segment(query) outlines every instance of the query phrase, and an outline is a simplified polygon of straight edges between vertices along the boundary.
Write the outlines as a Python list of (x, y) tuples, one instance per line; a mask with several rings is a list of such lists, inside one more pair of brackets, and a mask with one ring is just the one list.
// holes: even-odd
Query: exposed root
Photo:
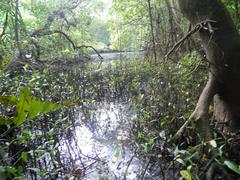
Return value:
[(194, 119), (192, 115), (191, 115), (189, 119), (185, 122), (177, 132), (169, 141), (169, 142), (173, 142), (177, 140), (178, 138), (179, 140), (179, 136), (180, 138), (183, 134), (185, 129), (190, 123), (193, 119)]
[(170, 140), (170, 142), (173, 141), (177, 140), (183, 133), (185, 129), (193, 119), (195, 121), (197, 122), (197, 128), (203, 140), (210, 140), (212, 136), (211, 133), (210, 124), (208, 115), (209, 109), (210, 104), (213, 99), (214, 96), (217, 92), (218, 87), (218, 83), (214, 76), (210, 73), (209, 72), (209, 77), (208, 81), (201, 94), (199, 99), (195, 110), (191, 115), (189, 118), (177, 132)]
[(183, 134), (185, 130), (192, 120), (197, 122), (197, 128), (199, 132), (199, 133), (204, 140), (210, 140), (212, 136), (208, 118), (208, 111), (206, 110), (200, 111), (202, 110), (196, 109), (191, 115), (188, 120), (184, 123), (174, 136), (170, 139), (170, 142), (173, 142), (180, 138)]
[(217, 174), (221, 175), (223, 179), (228, 180), (233, 180), (229, 175), (226, 169), (220, 165), (216, 163), (212, 163), (207, 172), (206, 171), (206, 175), (205, 179), (207, 180), (211, 180), (215, 179), (215, 175)]

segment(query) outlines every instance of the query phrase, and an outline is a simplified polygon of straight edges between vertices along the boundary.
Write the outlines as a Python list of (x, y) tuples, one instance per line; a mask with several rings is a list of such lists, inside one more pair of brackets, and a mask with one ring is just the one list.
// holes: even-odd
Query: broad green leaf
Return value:
[(54, 110), (58, 109), (62, 106), (61, 105), (57, 103), (53, 103), (39, 100), (35, 98), (34, 97), (31, 103), (31, 105), (28, 116), (30, 117), (28, 118), (33, 118), (40, 114), (41, 113), (47, 113)]
[(58, 103), (53, 103), (45, 101), (42, 101), (32, 96), (31, 91), (24, 87), (21, 87), (20, 90), (20, 94), (18, 99), (17, 108), (17, 115), (13, 120), (16, 125), (20, 125), (21, 124), (25, 121), (27, 117), (32, 118), (33, 118), (42, 113), (47, 113), (54, 110), (58, 109), (62, 106)]
[(191, 177), (190, 173), (186, 170), (181, 170), (180, 173), (182, 177), (186, 180), (191, 180)]
[[(23, 123), (26, 119), (27, 117), (29, 118), (33, 118), (37, 116), (42, 113), (47, 113), (54, 110), (61, 108), (61, 104), (59, 103), (52, 103), (47, 101), (43, 101), (35, 97), (33, 97), (31, 91), (29, 90), (25, 87), (20, 87), (20, 93), (18, 98), (14, 96), (0, 96), (0, 102), (7, 104), (11, 104), (16, 105), (16, 115), (13, 119), (13, 121), (15, 125), (19, 125)], [(8, 125), (12, 124), (12, 121), (4, 118), (5, 117), (0, 117), (0, 125)], [(70, 100), (63, 102), (63, 105), (70, 106), (74, 105), (75, 103), (79, 101), (79, 99), (75, 100)]]
[(14, 125), (19, 125), (23, 123), (26, 119), (26, 118), (31, 106), (31, 91), (24, 87), (21, 87), (20, 90), (20, 94), (18, 99), (17, 108), (17, 115), (14, 119), (13, 122), (16, 124)]
[(227, 160), (225, 160), (224, 163), (227, 167), (236, 173), (240, 175), (240, 166), (238, 165), (234, 162)]

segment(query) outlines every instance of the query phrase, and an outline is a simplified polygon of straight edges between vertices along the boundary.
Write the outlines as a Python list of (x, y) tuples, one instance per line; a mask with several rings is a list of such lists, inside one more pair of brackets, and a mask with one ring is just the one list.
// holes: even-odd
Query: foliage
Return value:
[(232, 17), (234, 22), (238, 29), (240, 29), (240, 5), (238, 1), (236, 0), (229, 0), (227, 1), (225, 0), (223, 1), (230, 13)]
[(20, 91), (19, 96), (18, 98), (14, 96), (0, 96), (0, 102), (4, 103), (8, 105), (16, 106), (16, 110), (15, 115), (12, 120), (3, 118), (4, 117), (0, 117), (0, 125), (10, 125), (14, 123), (17, 126), (23, 123), (27, 118), (31, 118), (31, 119), (35, 117), (41, 113), (47, 113), (53, 110), (61, 108), (60, 104), (47, 102), (48, 101), (42, 101), (31, 95), (31, 91), (24, 87), (20, 87)]
[[(38, 1), (23, 0), (19, 1), (19, 8), (16, 12), (17, 4), (10, 0), (1, 1), (0, 28), (1, 41), (0, 42), (0, 55), (3, 56), (4, 62), (3, 66), (13, 59), (21, 53), (25, 56), (37, 59), (46, 60), (52, 59), (61, 56), (67, 52), (75, 53), (70, 41), (60, 34), (48, 33), (57, 30), (66, 34), (77, 46), (84, 45), (90, 45), (98, 47), (100, 49), (104, 49), (109, 43), (109, 33), (107, 29), (107, 24), (104, 22), (99, 22), (99, 19), (94, 12), (99, 11), (101, 14), (103, 10), (100, 6), (95, 6), (95, 4), (103, 4), (103, 2), (98, 0), (92, 1), (73, 1), (75, 0), (67, 1), (54, 1), (50, 0), (44, 1), (36, 0)], [(12, 51), (12, 49), (18, 50), (17, 52)], [(87, 51), (83, 47), (82, 51)], [(18, 45), (14, 43), (18, 41)], [(44, 33), (47, 35), (40, 35)]]
[(144, 39), (148, 34), (148, 16), (146, 16), (147, 12), (146, 5), (146, 1), (125, 1), (127, 0), (122, 1), (114, 0), (113, 3), (112, 18), (109, 23), (110, 29), (112, 35), (111, 39), (112, 41), (112, 45), (113, 49), (125, 50), (132, 49), (132, 50), (137, 49), (142, 46), (143, 46), (145, 40)]

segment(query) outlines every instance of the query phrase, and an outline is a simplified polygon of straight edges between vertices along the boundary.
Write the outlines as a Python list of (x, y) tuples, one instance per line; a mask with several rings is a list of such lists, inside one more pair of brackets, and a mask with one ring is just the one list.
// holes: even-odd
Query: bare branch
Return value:
[(94, 50), (94, 51), (98, 56), (100, 60), (103, 60), (103, 58), (97, 50), (92, 46), (87, 45), (83, 45), (81, 46), (77, 46), (76, 49), (85, 48), (90, 48)]
[[(203, 21), (199, 23), (192, 29), (183, 37), (172, 47), (170, 51), (166, 54), (165, 59), (169, 59), (168, 58), (170, 55), (171, 54), (176, 50), (180, 48), (183, 43), (195, 33), (202, 29), (207, 30), (212, 34), (214, 29), (213, 28), (211, 25), (212, 22), (216, 22), (212, 20), (206, 20), (204, 21)], [(206, 26), (207, 24), (207, 28)]]
[(83, 48), (90, 48), (94, 50), (94, 51), (98, 56), (101, 61), (103, 60), (103, 58), (100, 54), (93, 46), (87, 45), (76, 46), (72, 39), (65, 33), (59, 30), (50, 30), (46, 31), (42, 30), (37, 30), (39, 31), (35, 31), (34, 34), (33, 32), (31, 36), (34, 37), (43, 36), (55, 34), (60, 34), (66, 38), (70, 43), (71, 44), (73, 49), (75, 50)]

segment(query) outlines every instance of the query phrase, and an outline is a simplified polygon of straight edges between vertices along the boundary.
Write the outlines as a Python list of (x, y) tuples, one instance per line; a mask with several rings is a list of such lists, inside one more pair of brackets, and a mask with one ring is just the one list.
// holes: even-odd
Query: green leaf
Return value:
[(234, 162), (229, 160), (225, 160), (224, 163), (227, 167), (236, 173), (240, 175), (240, 166), (238, 165)]
[(31, 103), (31, 105), (28, 116), (30, 117), (28, 118), (33, 118), (40, 114), (41, 113), (47, 113), (54, 110), (61, 108), (61, 105), (57, 103), (53, 103), (39, 100), (35, 98), (34, 98)]
[(181, 170), (180, 173), (182, 177), (186, 180), (191, 180), (191, 174), (186, 170)]
[(80, 101), (80, 98), (78, 98), (74, 100), (67, 100), (63, 102), (63, 105), (66, 106), (73, 106), (78, 102)]
[(23, 161), (27, 161), (28, 157), (28, 156), (27, 152), (22, 152), (21, 154), (21, 158)]
[(211, 146), (215, 148), (217, 147), (217, 144), (215, 140), (211, 140), (210, 143)]
[(186, 165), (186, 163), (184, 162), (185, 161), (179, 158), (178, 158), (175, 160), (181, 164)]
[(20, 94), (18, 99), (17, 108), (17, 115), (14, 119), (13, 122), (14, 120), (15, 125), (19, 125), (23, 123), (26, 119), (27, 117), (32, 118), (33, 118), (40, 114), (41, 113), (47, 113), (54, 110), (61, 108), (61, 105), (58, 103), (53, 103), (45, 101), (42, 101), (32, 96), (31, 91), (24, 87), (21, 87), (20, 90)]
[(5, 170), (9, 173), (13, 174), (14, 176), (17, 172), (17, 169), (16, 169), (12, 167), (6, 167)]
[[(7, 104), (8, 104), (16, 105), (16, 115), (13, 119), (14, 124), (18, 126), (19, 125), (20, 125), (25, 121), (27, 117), (29, 118), (33, 118), (37, 116), (42, 113), (47, 113), (60, 108), (62, 107), (60, 103), (52, 103), (47, 101), (43, 101), (35, 97), (33, 97), (31, 91), (25, 87), (20, 87), (20, 91), (19, 96), (18, 98), (14, 96), (0, 96), (0, 102)], [(0, 125), (8, 125), (12, 124), (12, 121), (10, 120), (0, 116)], [(71, 106), (75, 104), (75, 103), (79, 101), (79, 99), (75, 99), (77, 100), (70, 100), (63, 102), (63, 105), (67, 106)]]
[(23, 123), (26, 119), (26, 118), (31, 106), (31, 91), (24, 87), (21, 87), (20, 90), (20, 94), (18, 99), (17, 108), (17, 115), (14, 119), (13, 122), (16, 124), (14, 125), (19, 125)]
[(0, 96), (0, 102), (9, 105), (7, 104), (16, 105), (17, 103), (17, 98), (14, 96)]
[(183, 65), (187, 65), (185, 66), (189, 65), (189, 58), (187, 57), (183, 57), (185, 58), (180, 59), (180, 63)]

